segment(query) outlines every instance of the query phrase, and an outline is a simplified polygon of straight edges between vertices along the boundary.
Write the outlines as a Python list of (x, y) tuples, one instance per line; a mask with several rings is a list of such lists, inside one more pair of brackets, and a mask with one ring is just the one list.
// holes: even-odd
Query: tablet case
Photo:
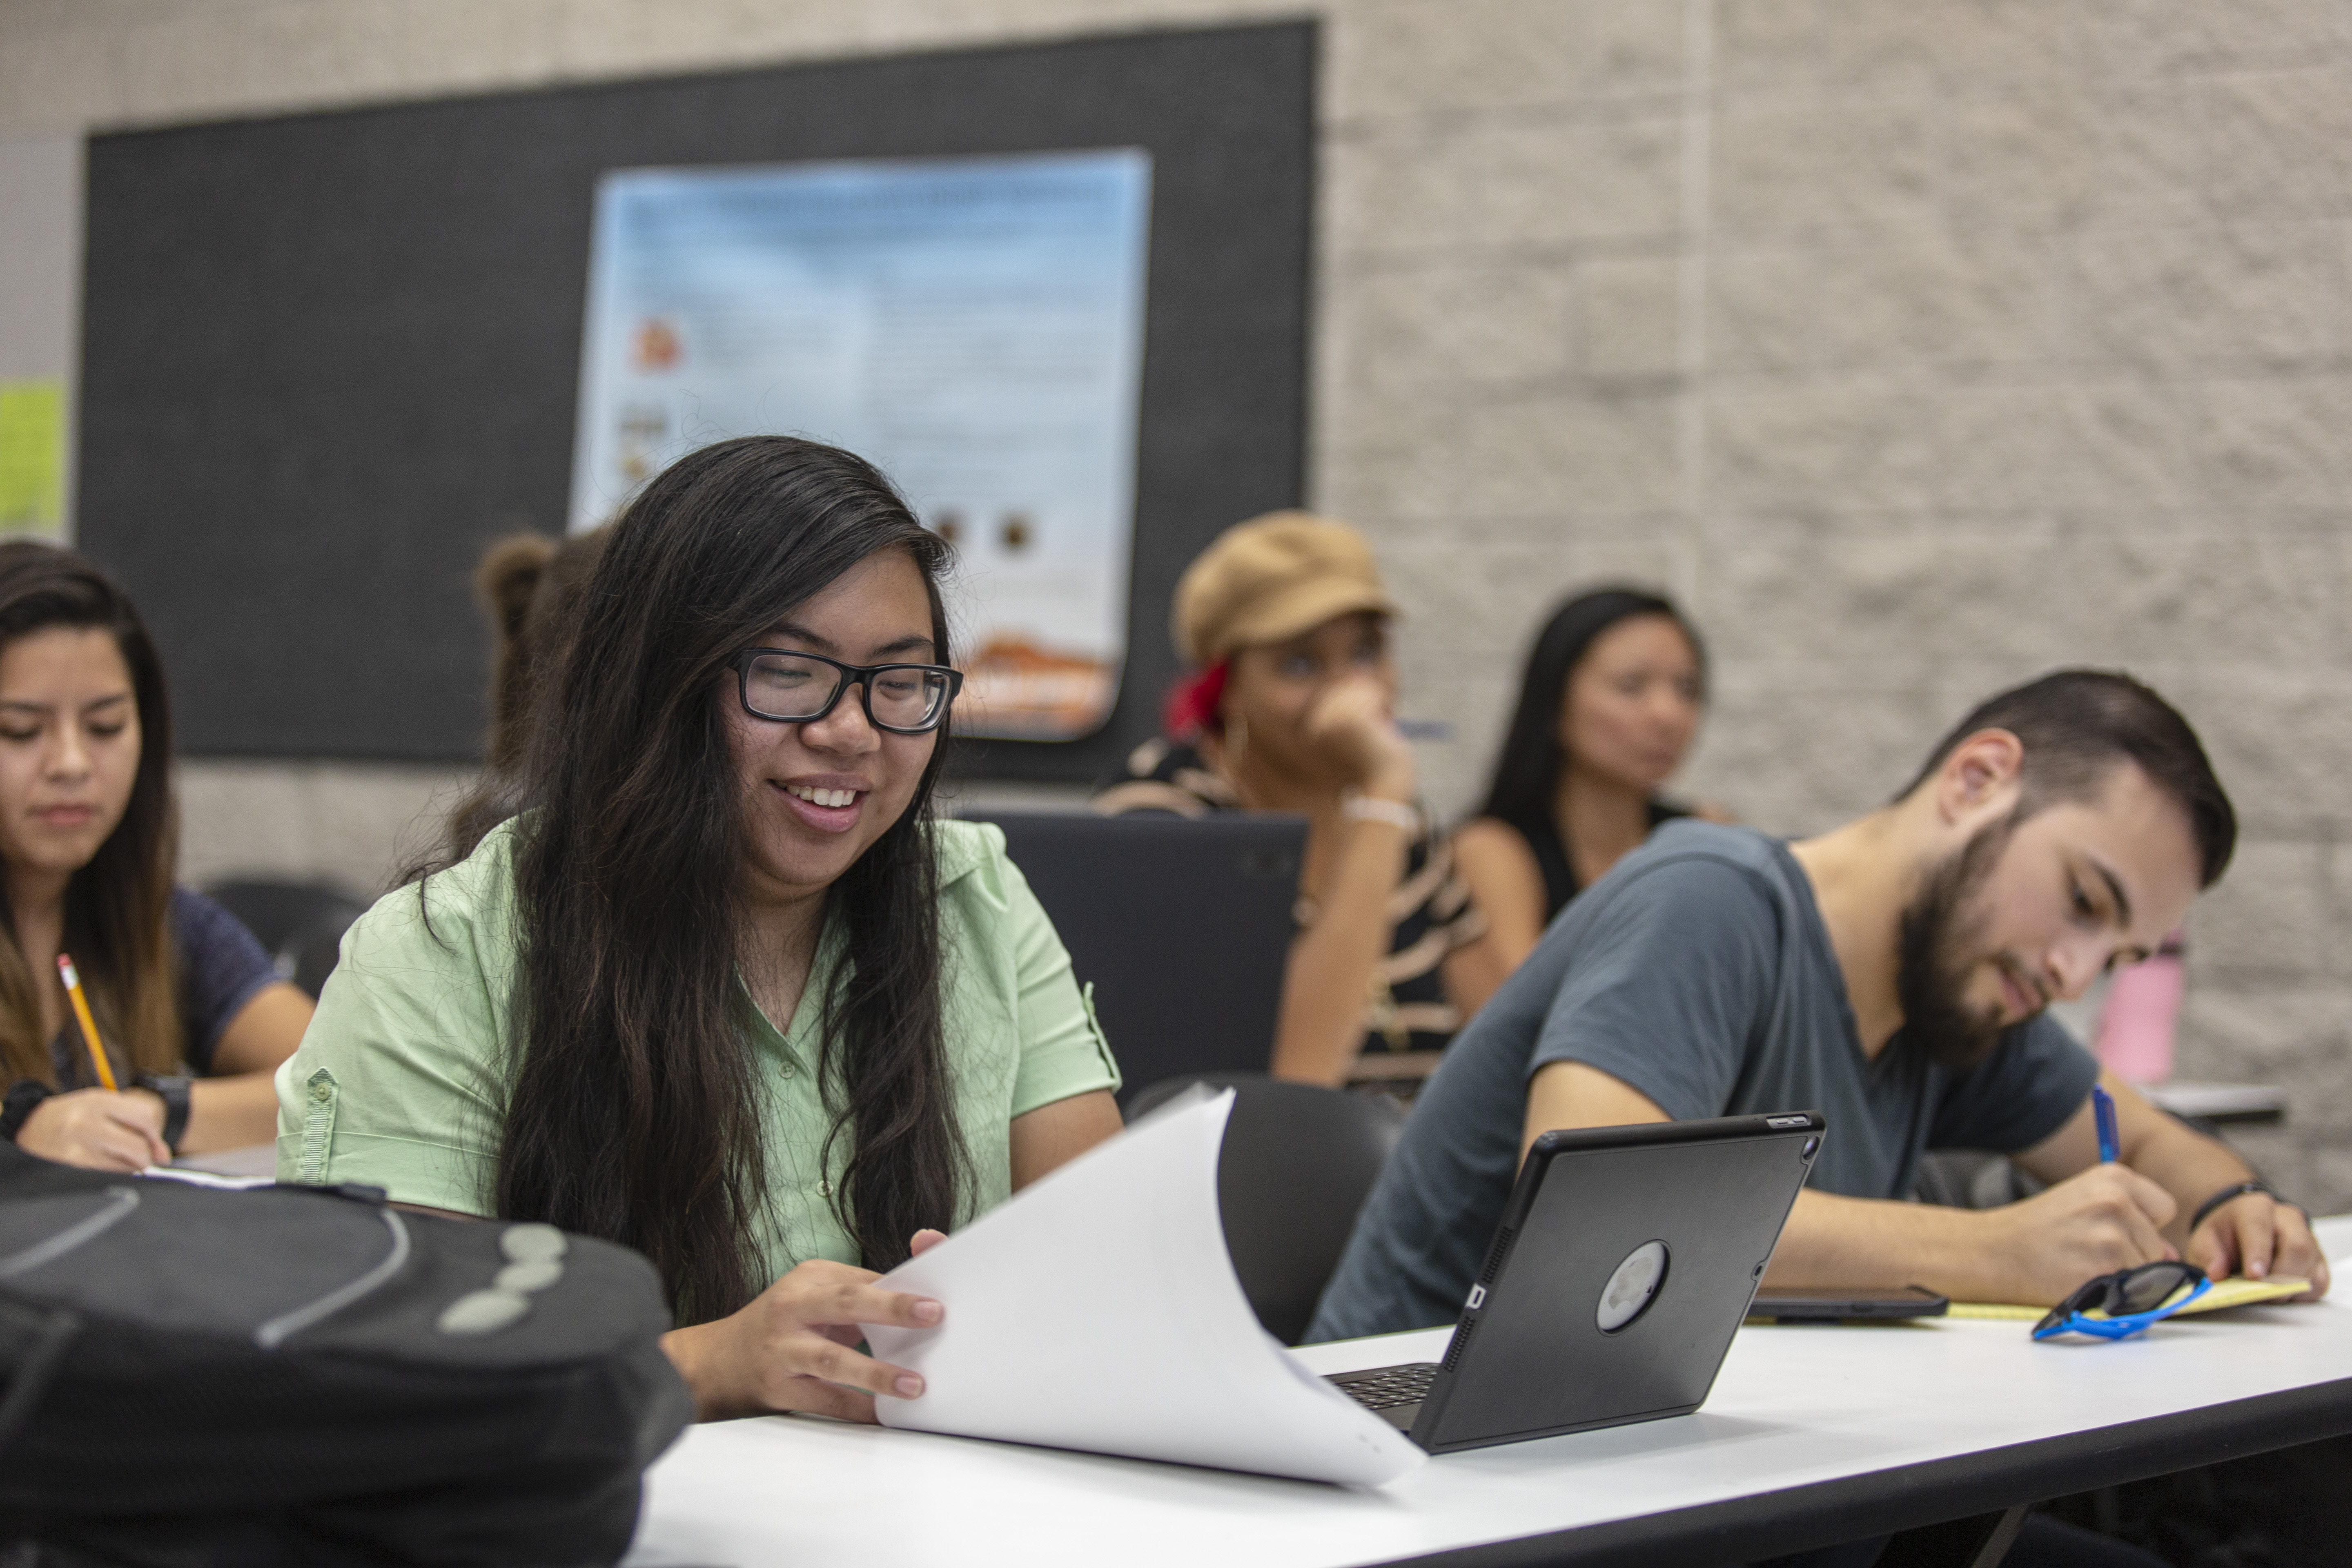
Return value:
[[(1549, 1132), (1538, 1137), (1410, 1436), (1435, 1454), (1686, 1413), (1703, 1403), (1756, 1289), (1826, 1126), (1817, 1111)], [(1652, 1240), (1666, 1246), (1665, 1273), (1645, 1308), (1612, 1333), (1600, 1327), (1601, 1299), (1622, 1261)]]

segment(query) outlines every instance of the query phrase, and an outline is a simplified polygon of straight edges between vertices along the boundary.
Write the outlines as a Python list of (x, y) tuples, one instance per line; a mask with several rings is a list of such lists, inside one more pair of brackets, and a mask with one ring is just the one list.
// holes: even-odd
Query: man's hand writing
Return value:
[(2084, 1170), (2034, 1196), (1984, 1215), (1995, 1228), (1993, 1252), (1986, 1260), (1994, 1277), (2004, 1279), (2003, 1299), (2036, 1305), (2053, 1304), (2092, 1278), (2144, 1263), (2179, 1256), (2159, 1233), (2177, 1210), (2173, 1197), (2156, 1183), (2118, 1163), (2100, 1163)]
[(2263, 1193), (2246, 1193), (2216, 1209), (2189, 1238), (2185, 1257), (2217, 1279), (2239, 1274), (2256, 1280), (2276, 1275), (2310, 1280), (2313, 1288), (2306, 1300), (2325, 1295), (2330, 1284), (2327, 1263), (2303, 1212)]

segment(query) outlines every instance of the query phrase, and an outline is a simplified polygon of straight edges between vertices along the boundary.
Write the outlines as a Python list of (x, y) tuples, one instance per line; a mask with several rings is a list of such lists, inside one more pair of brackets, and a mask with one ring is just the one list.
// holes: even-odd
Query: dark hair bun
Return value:
[(504, 646), (521, 637), (535, 592), (558, 547), (556, 541), (539, 534), (521, 534), (498, 542), (486, 552), (476, 572), (476, 586), (501, 645), (500, 657), (504, 656)]

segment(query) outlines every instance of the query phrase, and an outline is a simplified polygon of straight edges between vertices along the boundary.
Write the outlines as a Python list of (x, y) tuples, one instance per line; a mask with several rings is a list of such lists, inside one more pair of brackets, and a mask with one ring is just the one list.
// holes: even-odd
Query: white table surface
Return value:
[(2162, 1084), (2142, 1086), (2140, 1092), (2156, 1105), (2177, 1115), (2222, 1120), (2283, 1117), (2287, 1105), (2285, 1090), (2276, 1086), (2176, 1080)]
[[(1593, 1525), (1871, 1474), (2352, 1377), (2352, 1307), (2334, 1300), (2171, 1321), (2135, 1342), (2032, 1343), (2024, 1323), (1951, 1321), (1868, 1327), (1751, 1326), (1739, 1331), (1706, 1405), (1686, 1416), (1442, 1457), (1383, 1489), (1356, 1489), (797, 1418), (748, 1420), (693, 1428), (651, 1471), (634, 1566), (856, 1563), (860, 1568), (935, 1568), (945, 1563), (1211, 1568), (1360, 1564)], [(1296, 1353), (1320, 1373), (1437, 1358), (1445, 1330), (1307, 1348)], [(2322, 1222), (2329, 1256), (2352, 1255), (2352, 1215)]]

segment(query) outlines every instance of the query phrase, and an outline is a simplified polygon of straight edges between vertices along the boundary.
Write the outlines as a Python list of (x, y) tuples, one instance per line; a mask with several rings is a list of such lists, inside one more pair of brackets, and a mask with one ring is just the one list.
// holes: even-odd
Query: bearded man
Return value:
[[(1435, 1326), (1457, 1317), (1528, 1145), (1545, 1130), (1819, 1109), (1830, 1131), (1770, 1264), (1769, 1283), (1801, 1287), (1919, 1283), (1959, 1300), (2053, 1304), (2095, 1275), (2181, 1256), (2212, 1274), (2308, 1278), (2324, 1293), (2327, 1269), (2303, 1213), (2272, 1195), (2228, 1147), (2189, 1130), (2111, 1077), (2043, 1010), (2053, 998), (2080, 996), (2106, 969), (2147, 958), (2222, 871), (2235, 845), (2235, 815), (2193, 730), (2158, 694), (2123, 675), (2057, 672), (1984, 702), (1948, 736), (1913, 783), (1888, 805), (1819, 837), (1788, 844), (1748, 829), (1694, 821), (1670, 822), (1565, 910), (1527, 961), (1450, 1047), (1370, 1198), (1307, 1336), (1310, 1342)], [(2007, 1207), (1976, 1212), (1907, 1203), (1922, 1152), (1939, 1146), (2005, 1152), (2050, 1187)], [(2121, 1160), (2101, 1163), (2089, 1091), (2102, 1081), (2117, 1106)]]

